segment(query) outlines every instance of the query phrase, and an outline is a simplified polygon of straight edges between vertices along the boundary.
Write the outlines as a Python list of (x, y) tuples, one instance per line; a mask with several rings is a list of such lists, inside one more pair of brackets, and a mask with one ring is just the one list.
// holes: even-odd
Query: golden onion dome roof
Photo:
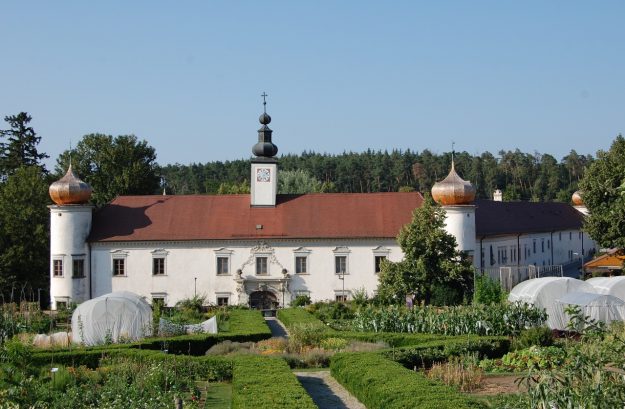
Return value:
[(452, 166), (450, 172), (445, 179), (439, 182), (435, 183), (431, 190), (432, 198), (441, 205), (460, 205), (472, 203), (475, 199), (476, 191), (475, 187), (468, 181), (463, 180), (456, 172), (454, 164), (452, 160)]
[(575, 191), (572, 196), (572, 201), (573, 205), (578, 206), (583, 206), (584, 204), (582, 197), (582, 192), (578, 190), (579, 191)]
[(87, 203), (91, 197), (92, 189), (88, 184), (77, 177), (73, 172), (70, 164), (66, 174), (60, 179), (51, 184), (49, 188), (49, 194), (51, 198), (57, 205), (80, 204)]

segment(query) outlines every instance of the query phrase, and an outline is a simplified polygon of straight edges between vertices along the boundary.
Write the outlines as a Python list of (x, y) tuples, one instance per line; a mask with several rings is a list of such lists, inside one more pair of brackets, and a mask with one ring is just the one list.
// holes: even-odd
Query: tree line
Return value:
[[(452, 156), (451, 152), (436, 154), (426, 149), (420, 153), (410, 150), (347, 152), (338, 155), (323, 153), (307, 152), (284, 155), (279, 158), (279, 170), (290, 177), (287, 172), (304, 172), (320, 184), (319, 191), (328, 192), (362, 193), (404, 191), (415, 190), (428, 193), (434, 183), (444, 178), (449, 173)], [(494, 189), (502, 189), (505, 200), (560, 201), (568, 202), (572, 194), (577, 188), (585, 167), (594, 161), (592, 156), (580, 154), (573, 150), (559, 161), (551, 154), (525, 153), (517, 149), (513, 151), (500, 151), (495, 155), (489, 152), (474, 155), (464, 152), (454, 153), (455, 168), (464, 179), (472, 182), (476, 188), (478, 198), (491, 198)], [(186, 165), (176, 164), (163, 166), (160, 171), (166, 190), (172, 194), (205, 194), (238, 193), (249, 184), (249, 160), (242, 159), (230, 161), (217, 161)]]

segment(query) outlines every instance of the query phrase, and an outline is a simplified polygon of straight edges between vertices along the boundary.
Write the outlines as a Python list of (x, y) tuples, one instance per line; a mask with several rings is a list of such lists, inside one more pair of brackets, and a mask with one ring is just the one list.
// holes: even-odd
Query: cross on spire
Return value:
[(266, 97), (268, 96), (264, 91), (263, 94), (260, 95), (263, 97), (263, 103), (264, 113), (266, 113)]
[(453, 167), (455, 153), (454, 146), (455, 148), (455, 143), (456, 142), (452, 141), (452, 153), (451, 151), (452, 157), (452, 165)]

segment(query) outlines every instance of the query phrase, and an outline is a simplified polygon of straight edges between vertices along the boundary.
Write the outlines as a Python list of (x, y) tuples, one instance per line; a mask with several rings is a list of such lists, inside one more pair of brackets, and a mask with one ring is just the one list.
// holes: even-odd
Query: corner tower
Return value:
[(453, 157), (452, 160), (451, 170), (445, 179), (434, 184), (431, 191), (433, 199), (443, 207), (446, 213), (446, 231), (455, 237), (457, 242), (457, 249), (465, 252), (474, 258), (476, 238), (475, 206), (473, 203), (476, 193), (475, 187), (469, 182), (462, 179), (456, 172)]
[(587, 216), (589, 212), (583, 201), (582, 192), (578, 190), (573, 193), (572, 198), (572, 203), (574, 208), (576, 209), (585, 216)]
[(272, 207), (276, 205), (277, 185), (277, 160), (275, 157), (278, 151), (278, 147), (272, 142), (272, 130), (267, 126), (271, 122), (271, 118), (266, 112), (266, 94), (262, 93), (263, 99), (264, 113), (258, 118), (262, 126), (258, 131), (258, 142), (253, 146), (252, 151), (255, 156), (251, 162), (251, 206), (268, 207)]
[(90, 186), (78, 178), (73, 172), (70, 164), (67, 173), (59, 180), (51, 184), (49, 188), (49, 193), (55, 205), (49, 206), (51, 212), (50, 227), (50, 287), (51, 309), (55, 310), (72, 302), (79, 303), (91, 298), (90, 289), (90, 279), (89, 250), (86, 240), (91, 228), (93, 206), (87, 204), (91, 197), (92, 190)]

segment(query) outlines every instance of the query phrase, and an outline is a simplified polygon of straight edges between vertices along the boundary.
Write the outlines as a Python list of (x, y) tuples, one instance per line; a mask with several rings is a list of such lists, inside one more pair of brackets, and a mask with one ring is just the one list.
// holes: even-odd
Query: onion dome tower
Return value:
[(91, 187), (76, 176), (73, 172), (71, 163), (66, 174), (60, 179), (51, 184), (49, 188), (49, 193), (52, 200), (58, 205), (81, 204), (87, 203), (91, 197), (92, 191)]
[(66, 306), (71, 302), (79, 303), (91, 298), (90, 289), (89, 248), (86, 241), (91, 228), (93, 206), (88, 204), (92, 193), (91, 187), (75, 175), (70, 164), (66, 174), (60, 179), (49, 186), (49, 194), (55, 204), (49, 206), (51, 214), (50, 225), (50, 287), (51, 309), (57, 309)]
[(579, 190), (573, 193), (571, 200), (574, 208), (581, 212), (582, 214), (586, 215), (588, 214), (588, 210), (583, 201), (583, 196), (582, 198), (583, 192)]
[(278, 148), (272, 141), (272, 130), (267, 126), (271, 122), (271, 118), (266, 111), (266, 100), (267, 94), (263, 92), (263, 114), (258, 118), (262, 126), (258, 131), (258, 142), (253, 146), (252, 151), (255, 156), (251, 162), (251, 206), (266, 207), (272, 207), (276, 205), (277, 185), (277, 160), (275, 156), (278, 152)]
[(476, 193), (475, 187), (469, 182), (464, 180), (456, 173), (455, 168), (454, 160), (452, 151), (452, 160), (451, 169), (446, 178), (439, 182), (435, 183), (431, 190), (432, 198), (443, 207), (446, 213), (445, 228), (447, 232), (455, 237), (457, 242), (457, 249), (466, 252), (469, 256), (474, 257), (476, 242), (475, 207), (473, 203)]
[(464, 205), (472, 203), (475, 199), (476, 191), (475, 187), (469, 182), (462, 179), (455, 171), (455, 165), (452, 158), (451, 170), (446, 178), (441, 181), (434, 184), (431, 191), (432, 196), (435, 201), (444, 206), (449, 205)]

